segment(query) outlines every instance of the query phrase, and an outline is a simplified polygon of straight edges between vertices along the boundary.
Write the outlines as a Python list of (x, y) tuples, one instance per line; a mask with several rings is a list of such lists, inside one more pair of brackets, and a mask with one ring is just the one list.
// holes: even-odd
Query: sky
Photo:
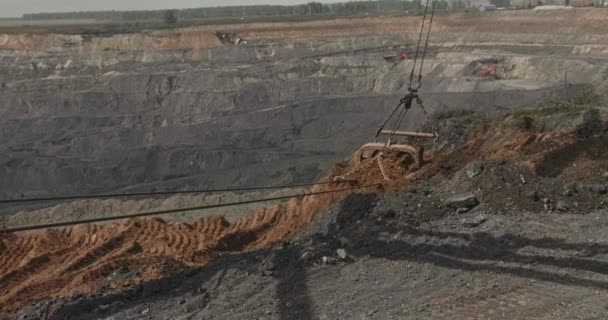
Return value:
[[(55, 12), (78, 11), (109, 10), (133, 10), (166, 9), (191, 8), (214, 6), (245, 5), (250, 4), (280, 4), (287, 5), (305, 3), (311, 0), (168, 0), (62, 0), (0, 0), (0, 17), (20, 17), (25, 13)], [(323, 0), (319, 2), (343, 2), (346, 0)]]

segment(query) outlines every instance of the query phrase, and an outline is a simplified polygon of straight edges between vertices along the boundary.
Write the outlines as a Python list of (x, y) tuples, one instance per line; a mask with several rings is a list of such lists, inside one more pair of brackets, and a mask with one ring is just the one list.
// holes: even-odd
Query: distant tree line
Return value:
[[(511, 5), (511, 1), (509, 0), (490, 0), (490, 3), (496, 5), (498, 7), (510, 7)], [(565, 0), (567, 1), (569, 0)]]
[[(213, 7), (177, 10), (114, 11), (100, 11), (28, 14), (23, 15), (23, 19), (34, 20), (73, 19), (86, 19), (120, 21), (124, 22), (152, 20), (163, 21), (167, 23), (174, 23), (180, 20), (193, 20), (223, 18), (237, 18), (307, 16), (332, 16), (351, 15), (371, 13), (394, 13), (407, 11), (415, 13), (423, 9), (423, 2), (419, 0), (408, 1), (394, 0), (381, 0), (377, 1), (360, 1), (326, 4), (315, 2), (310, 2), (306, 4), (286, 6), (276, 5), (260, 5)], [(446, 0), (440, 0), (437, 5), (437, 9), (444, 10), (450, 7)], [(464, 6), (464, 0), (454, 0)]]

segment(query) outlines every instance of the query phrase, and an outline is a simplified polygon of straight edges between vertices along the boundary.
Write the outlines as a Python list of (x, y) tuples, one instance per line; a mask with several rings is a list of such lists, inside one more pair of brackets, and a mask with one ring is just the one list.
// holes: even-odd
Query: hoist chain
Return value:
[(383, 157), (383, 153), (379, 153), (376, 159), (378, 165), (381, 173), (384, 179), (384, 180), (388, 181), (392, 180), (387, 176), (386, 171), (381, 161), (382, 157)]

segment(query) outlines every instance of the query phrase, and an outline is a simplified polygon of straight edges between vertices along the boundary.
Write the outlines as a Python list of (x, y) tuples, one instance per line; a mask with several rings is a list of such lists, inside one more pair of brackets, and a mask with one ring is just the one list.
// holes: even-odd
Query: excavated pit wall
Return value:
[[(383, 37), (363, 36), (305, 40), (266, 40), (253, 36), (267, 31), (243, 31), (254, 40), (247, 46), (222, 46), (209, 39), (205, 43), (178, 38), (172, 42), (164, 35), (156, 42), (145, 37), (122, 37), (116, 45), (108, 39), (93, 40), (96, 49), (87, 51), (62, 48), (43, 42), (40, 48), (23, 47), (5, 39), (2, 52), (0, 84), (0, 198), (130, 190), (160, 190), (202, 187), (256, 185), (313, 181), (325, 173), (330, 165), (373, 137), (376, 127), (404, 93), (411, 59), (394, 64), (383, 60), (385, 54), (412, 49), (408, 40), (390, 33)], [(439, 31), (430, 54), (424, 68), (425, 80), (422, 93), (429, 112), (465, 109), (494, 114), (564, 95), (563, 82), (565, 70), (571, 83), (584, 83), (606, 78), (606, 65), (602, 58), (581, 55), (566, 57), (559, 54), (584, 44), (573, 41), (570, 48), (550, 49), (552, 56), (543, 55), (542, 46), (527, 42), (508, 44), (512, 36), (504, 37), (495, 46), (481, 35), (484, 45), (464, 44)], [(498, 58), (502, 63), (516, 66), (505, 80), (493, 81), (476, 77), (471, 72), (472, 65), (489, 57)], [(403, 128), (415, 129), (424, 122), (420, 111), (415, 111), (403, 122)], [(523, 36), (532, 42), (532, 34)], [(195, 51), (202, 55), (193, 60)]]

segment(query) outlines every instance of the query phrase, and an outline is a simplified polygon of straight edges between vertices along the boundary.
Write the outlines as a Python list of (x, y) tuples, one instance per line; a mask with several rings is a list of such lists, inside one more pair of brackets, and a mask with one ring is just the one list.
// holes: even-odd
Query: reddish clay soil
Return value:
[[(159, 218), (143, 220), (134, 219), (118, 223), (98, 225), (80, 225), (75, 227), (37, 232), (26, 232), (3, 235), (0, 244), (0, 282), (2, 286), (0, 294), (0, 314), (13, 313), (25, 305), (34, 301), (63, 296), (76, 292), (89, 293), (97, 289), (104, 280), (116, 271), (128, 271), (136, 273), (134, 277), (120, 286), (127, 286), (146, 280), (155, 279), (191, 267), (201, 266), (215, 256), (245, 251), (282, 241), (312, 221), (317, 213), (352, 191), (343, 191), (333, 193), (296, 198), (278, 205), (258, 210), (231, 223), (218, 216), (204, 218), (193, 224), (177, 223), (168, 223)], [(391, 184), (404, 184), (406, 179), (386, 181), (374, 159), (361, 164), (364, 170), (337, 165), (330, 179), (347, 173), (348, 179), (356, 179), (360, 185), (366, 185), (387, 182)], [(406, 177), (408, 168), (403, 165), (404, 157), (390, 156), (381, 161), (394, 177)], [(314, 186), (308, 192), (319, 192), (349, 188), (353, 186), (352, 182)], [(365, 192), (377, 192), (379, 187), (370, 187), (359, 190)]]
[[(296, 198), (278, 205), (258, 210), (231, 223), (218, 216), (205, 218), (193, 224), (168, 223), (160, 219), (130, 220), (118, 223), (98, 225), (82, 225), (70, 228), (2, 235), (0, 240), (0, 314), (10, 314), (35, 301), (64, 296), (77, 292), (87, 294), (99, 289), (105, 282), (105, 289), (114, 290), (147, 280), (156, 279), (187, 268), (201, 266), (214, 257), (250, 250), (283, 241), (312, 221), (317, 214), (352, 191), (342, 191), (333, 193)], [(347, 164), (336, 164), (328, 178), (356, 179), (359, 185), (382, 183), (382, 187), (369, 187), (356, 192), (377, 192), (383, 189), (401, 189), (414, 182), (453, 173), (475, 159), (506, 159), (538, 171), (561, 166), (568, 167), (574, 161), (605, 163), (606, 152), (593, 149), (606, 144), (605, 138), (591, 139), (587, 148), (579, 150), (572, 133), (529, 132), (491, 124), (474, 130), (463, 147), (452, 151), (440, 152), (430, 158), (422, 170), (413, 172), (410, 159), (390, 153), (380, 159), (381, 166), (376, 158), (363, 161), (358, 168)], [(315, 186), (308, 191), (315, 192), (343, 189), (352, 186), (353, 182), (338, 182), (334, 184)], [(128, 280), (113, 285), (103, 281), (117, 271), (122, 273), (129, 272), (134, 275)], [(567, 159), (568, 163), (552, 163), (553, 159)], [(574, 154), (574, 158), (562, 157), (562, 153)]]

